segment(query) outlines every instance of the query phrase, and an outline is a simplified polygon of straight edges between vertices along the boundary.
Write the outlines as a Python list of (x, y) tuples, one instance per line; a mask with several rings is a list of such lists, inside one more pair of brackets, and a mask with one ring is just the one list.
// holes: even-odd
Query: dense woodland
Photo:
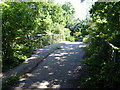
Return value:
[[(87, 57), (85, 61), (83, 62), (87, 64), (87, 70), (88, 70), (90, 75), (84, 80), (83, 87), (90, 87), (94, 88), (105, 87), (110, 88), (115, 87), (119, 87), (120, 89), (119, 83), (120, 85), (120, 6), (120, 2), (96, 2), (92, 7), (90, 11), (89, 11), (91, 16), (86, 25), (86, 29), (85, 29), (83, 34), (84, 36), (87, 35), (87, 39), (88, 38), (86, 42), (88, 43), (89, 41), (89, 46), (87, 49)], [(115, 62), (114, 63), (114, 59), (115, 57), (117, 61)], [(114, 45), (113, 47), (108, 44), (112, 44)], [(117, 55), (114, 55), (115, 54)]]
[[(87, 66), (85, 67), (89, 73), (89, 75), (83, 79), (82, 83), (82, 87), (90, 87), (94, 88), (105, 87), (119, 87), (120, 81), (120, 6), (120, 2), (96, 2), (92, 7), (90, 11), (90, 17), (83, 21), (78, 20), (80, 19), (75, 19), (74, 14), (75, 13), (74, 9), (70, 3), (66, 3), (63, 5), (54, 4), (54, 2), (4, 2), (6, 3), (2, 3), (2, 38), (3, 44), (2, 46), (3, 50), (2, 57), (3, 67), (3, 71), (5, 71), (18, 65), (21, 63), (33, 53), (35, 49), (43, 47), (50, 44), (55, 43), (59, 41), (65, 40), (70, 41), (76, 41), (81, 37), (83, 37), (83, 42), (87, 43), (88, 47), (86, 52), (87, 56), (83, 62), (81, 63), (85, 63)], [(56, 41), (56, 39), (51, 43), (50, 36), (50, 35), (54, 35), (54, 34), (59, 36), (60, 37), (55, 37), (57, 38), (61, 37), (60, 40)], [(39, 40), (33, 40), (33, 38), (37, 39), (37, 37), (35, 38), (34, 34), (46, 34), (46, 36), (39, 37)], [(114, 56), (115, 48), (117, 51), (117, 61), (118, 62), (114, 63)], [(109, 43), (113, 44), (114, 46), (115, 47), (110, 47)], [(38, 44), (40, 43), (41, 40), (43, 44)], [(32, 37), (32, 39), (29, 38)]]
[[(74, 23), (74, 21), (78, 22), (80, 21), (75, 20), (74, 17), (74, 9), (70, 3), (66, 3), (63, 5), (55, 5), (54, 2), (4, 2), (6, 3), (2, 3), (2, 9), (3, 13), (2, 14), (2, 31), (3, 35), (2, 36), (3, 46), (2, 44), (3, 50), (3, 71), (5, 71), (18, 65), (31, 55), (35, 49), (43, 47), (50, 44), (66, 40), (71, 41), (75, 41), (75, 39), (73, 36), (74, 31), (73, 33), (72, 31), (74, 27), (70, 30), (70, 25), (71, 27)], [(45, 36), (38, 37), (34, 36), (37, 34), (45, 34)], [(52, 35), (55, 35), (51, 38), (49, 37)], [(51, 40), (52, 38), (52, 42)], [(41, 43), (42, 41), (42, 45)]]

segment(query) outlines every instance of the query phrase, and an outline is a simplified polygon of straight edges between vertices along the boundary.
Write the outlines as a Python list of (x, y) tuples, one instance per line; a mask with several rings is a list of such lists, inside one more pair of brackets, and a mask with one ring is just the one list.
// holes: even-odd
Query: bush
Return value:
[(66, 37), (66, 40), (71, 42), (75, 42), (75, 38), (71, 36), (70, 37)]
[(89, 35), (85, 35), (84, 39), (83, 37), (83, 42), (86, 43), (88, 43), (90, 40)]

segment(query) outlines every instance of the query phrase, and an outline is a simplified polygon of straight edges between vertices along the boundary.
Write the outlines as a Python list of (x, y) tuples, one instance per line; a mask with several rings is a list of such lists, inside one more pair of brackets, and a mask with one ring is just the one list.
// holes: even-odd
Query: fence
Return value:
[[(111, 56), (115, 66), (118, 65), (118, 64), (119, 59), (118, 61), (119, 57), (118, 57), (120, 53), (119, 54), (120, 49), (111, 43), (106, 40), (104, 42), (109, 45), (107, 46), (110, 47), (111, 51)], [(111, 88), (115, 88), (118, 87), (119, 83), (113, 80), (111, 82)], [(116, 72), (114, 68), (113, 67), (113, 72)]]
[[(21, 63), (33, 54), (35, 50), (36, 51), (38, 49), (48, 45), (56, 43), (64, 40), (66, 38), (62, 35), (60, 34), (52, 35), (40, 34), (36, 35), (38, 36), (29, 34), (27, 35), (21, 35), (21, 37), (17, 37), (17, 38), (12, 40), (8, 42), (7, 39), (4, 38), (3, 41), (2, 57), (3, 69), (2, 67), (3, 71), (5, 71), (18, 65)], [(10, 39), (12, 36), (9, 35)], [(1, 51), (0, 53), (1, 55)], [(1, 63), (1, 59), (0, 62)], [(0, 66), (1, 68), (1, 65)]]
[[(100, 42), (98, 43), (101, 48), (104, 48), (102, 49), (105, 57), (107, 56), (112, 59), (109, 60), (114, 61), (114, 63), (115, 65), (118, 61), (118, 56), (120, 49), (120, 48), (117, 47), (111, 43), (106, 40), (103, 39), (98, 37), (97, 40), (97, 42)], [(90, 43), (96, 39), (91, 37), (90, 37), (89, 44), (92, 44)], [(105, 62), (106, 62), (106, 61), (105, 60)]]
[(118, 60), (118, 52), (120, 49), (112, 44), (106, 40), (104, 41), (107, 42), (110, 47), (111, 47), (112, 51), (113, 58), (114, 62), (114, 64), (116, 64)]
[(35, 48), (33, 49), (39, 48), (52, 44), (65, 40), (65, 37), (63, 35), (59, 34), (50, 34), (52, 35), (44, 34), (35, 34), (31, 36), (27, 36), (31, 43), (29, 44), (33, 45), (31, 46)]
[[(119, 75), (120, 67), (119, 69), (120, 63), (120, 48), (117, 47), (111, 43), (106, 40), (99, 37), (95, 37), (97, 38), (91, 38), (90, 42), (93, 42), (89, 44), (91, 47), (91, 48), (96, 46), (97, 49), (94, 50), (97, 50), (97, 54), (95, 54), (99, 56), (95, 56), (100, 58), (98, 59), (102, 61), (98, 63), (102, 66), (99, 68), (102, 73), (101, 76), (102, 77), (108, 78), (105, 80), (105, 84), (107, 81), (108, 86), (110, 86), (112, 88), (119, 87), (120, 82), (118, 81), (119, 79)], [(92, 45), (93, 44), (95, 45)]]

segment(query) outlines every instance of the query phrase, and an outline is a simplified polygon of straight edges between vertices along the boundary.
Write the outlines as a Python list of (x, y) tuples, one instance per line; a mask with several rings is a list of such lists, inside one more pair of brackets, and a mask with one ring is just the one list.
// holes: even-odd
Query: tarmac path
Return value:
[(82, 66), (83, 64), (79, 62), (83, 60), (84, 52), (85, 54), (84, 48), (86, 45), (84, 43), (80, 42), (66, 42), (63, 46), (59, 47), (58, 48), (58, 49), (53, 52), (44, 59), (43, 62), (39, 63), (31, 72), (27, 73), (26, 72), (26, 77), (19, 80), (17, 84), (12, 87), (12, 89), (17, 90), (23, 89), (24, 87), (24, 90), (27, 89), (33, 89), (50, 88), (79, 88), (80, 86), (79, 78), (80, 76), (80, 71), (82, 68)]

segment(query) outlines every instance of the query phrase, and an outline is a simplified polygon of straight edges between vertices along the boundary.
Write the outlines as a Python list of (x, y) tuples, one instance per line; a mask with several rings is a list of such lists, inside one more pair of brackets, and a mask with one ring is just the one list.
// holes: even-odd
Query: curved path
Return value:
[(85, 44), (81, 42), (65, 42), (64, 46), (58, 47), (58, 49), (53, 52), (47, 57), (46, 57), (42, 63), (39, 63), (37, 67), (33, 69), (30, 73), (26, 73), (26, 77), (19, 80), (17, 84), (12, 87), (12, 88), (16, 90), (25, 89), (32, 89), (49, 88), (78, 88), (79, 84), (80, 84), (79, 80), (81, 67), (82, 67), (82, 63), (79, 62), (83, 60), (84, 50)]

